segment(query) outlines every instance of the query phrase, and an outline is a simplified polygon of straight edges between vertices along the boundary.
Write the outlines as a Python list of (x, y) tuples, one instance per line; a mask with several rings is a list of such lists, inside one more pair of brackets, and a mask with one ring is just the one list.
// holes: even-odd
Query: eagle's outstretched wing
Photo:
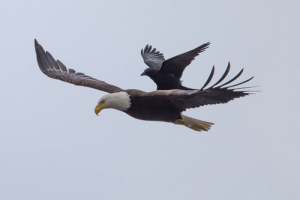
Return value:
[(88, 87), (96, 89), (110, 93), (122, 91), (122, 89), (113, 85), (108, 84), (104, 82), (76, 71), (72, 69), (67, 69), (63, 63), (58, 60), (56, 61), (49, 52), (45, 52), (42, 46), (35, 40), (35, 48), (37, 57), (37, 61), (40, 68), (43, 73), (49, 77), (56, 79), (76, 85)]
[(208, 79), (204, 85), (200, 90), (163, 90), (165, 91), (160, 90), (144, 94), (146, 96), (151, 96), (158, 99), (163, 103), (170, 103), (180, 111), (184, 111), (187, 109), (194, 108), (206, 105), (226, 103), (236, 98), (242, 97), (253, 93), (250, 91), (242, 90), (251, 87), (236, 88), (236, 86), (241, 85), (253, 79), (252, 77), (242, 82), (236, 84), (230, 85), (229, 84), (236, 80), (242, 73), (243, 69), (234, 77), (225, 83), (220, 84), (225, 78), (230, 70), (230, 63), (228, 63), (227, 69), (221, 78), (213, 85), (208, 88), (204, 88), (210, 83), (214, 73), (214, 66)]

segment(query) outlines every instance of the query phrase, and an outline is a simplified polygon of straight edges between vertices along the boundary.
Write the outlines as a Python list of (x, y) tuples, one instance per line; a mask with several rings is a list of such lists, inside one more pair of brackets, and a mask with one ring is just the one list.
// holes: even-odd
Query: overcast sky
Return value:
[[(20, 1), (7, 1), (3, 0), (0, 9), (0, 52), (1, 68), (0, 91), (0, 200), (90, 199), (151, 200), (155, 199), (174, 200), (188, 199), (259, 200), (300, 199), (300, 136), (299, 132), (300, 38), (300, 2), (295, 0), (279, 1), (232, 1), (171, 0), (133, 1)], [(232, 66), (229, 78), (245, 68), (241, 80), (256, 76), (248, 85), (259, 86), (260, 93), (235, 100), (227, 104), (203, 107), (186, 111), (185, 115), (215, 123), (209, 132), (199, 133), (185, 127), (161, 122), (152, 122), (137, 120), (119, 111), (108, 109), (95, 116), (94, 109), (96, 103), (106, 93), (89, 88), (79, 87), (49, 78), (39, 70), (34, 49), (35, 37), (46, 50), (69, 67), (125, 89), (155, 90), (156, 86), (149, 78), (139, 76), (146, 67), (140, 55), (140, 50), (147, 44), (151, 44), (169, 58), (192, 49), (210, 40), (211, 46), (187, 67), (182, 78), (185, 86), (199, 88), (204, 84), (214, 64), (216, 68), (215, 82), (219, 78), (230, 60)]]

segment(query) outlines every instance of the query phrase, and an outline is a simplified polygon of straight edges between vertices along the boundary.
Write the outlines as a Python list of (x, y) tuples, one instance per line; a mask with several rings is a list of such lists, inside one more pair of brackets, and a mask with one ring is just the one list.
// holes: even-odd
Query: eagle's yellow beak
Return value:
[(99, 112), (105, 107), (105, 103), (99, 103), (101, 104), (97, 104), (95, 108), (95, 113), (97, 116)]

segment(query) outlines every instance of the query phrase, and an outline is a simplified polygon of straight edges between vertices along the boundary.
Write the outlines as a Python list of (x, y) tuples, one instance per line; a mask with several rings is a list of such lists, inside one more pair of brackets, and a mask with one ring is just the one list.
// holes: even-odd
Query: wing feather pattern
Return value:
[(71, 69), (67, 69), (67, 68), (62, 62), (58, 60), (56, 61), (49, 52), (45, 52), (42, 46), (35, 40), (35, 46), (38, 64), (42, 72), (49, 77), (55, 79), (74, 84), (75, 85), (88, 87), (96, 89), (110, 93), (122, 91), (122, 89), (113, 85), (111, 85), (84, 74), (85, 73), (76, 72), (75, 70)]
[(152, 46), (150, 45), (146, 45), (146, 48), (145, 46), (144, 51), (142, 48), (141, 53), (142, 57), (146, 65), (147, 65), (151, 68), (158, 70), (160, 69), (162, 64), (165, 60), (165, 59), (162, 53), (161, 53), (154, 48), (152, 50)]
[(206, 105), (219, 104), (226, 103), (236, 98), (246, 96), (253, 93), (253, 91), (242, 90), (247, 88), (251, 88), (253, 87), (235, 88), (234, 87), (245, 83), (250, 81), (253, 77), (250, 78), (242, 82), (232, 85), (227, 85), (229, 84), (237, 79), (242, 74), (243, 70), (242, 70), (233, 78), (227, 82), (223, 84), (218, 86), (226, 77), (228, 74), (230, 69), (230, 65), (228, 65), (227, 69), (219, 80), (209, 88), (204, 88), (208, 85), (212, 78), (214, 73), (214, 66), (208, 78), (201, 90), (166, 90), (164, 91), (160, 90), (148, 93), (143, 95), (150, 96), (154, 96), (159, 99), (160, 99), (162, 103), (172, 103), (174, 107), (175, 107), (181, 112), (187, 109), (194, 108)]
[(169, 59), (164, 62), (163, 62), (161, 67), (160, 72), (169, 74), (173, 74), (176, 78), (180, 79), (185, 69), (195, 58), (197, 56), (208, 48), (210, 44), (210, 42), (207, 42), (196, 48), (187, 52), (176, 56)]

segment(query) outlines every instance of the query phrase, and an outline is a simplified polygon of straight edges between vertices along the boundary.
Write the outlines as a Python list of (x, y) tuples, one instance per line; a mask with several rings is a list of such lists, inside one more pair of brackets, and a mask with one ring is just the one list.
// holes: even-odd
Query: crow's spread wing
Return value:
[(145, 63), (146, 64), (151, 68), (153, 68), (157, 70), (159, 70), (162, 64), (165, 60), (163, 54), (158, 51), (157, 52), (155, 48), (152, 49), (152, 46), (147, 44), (145, 48), (141, 50), (141, 54)]
[(195, 58), (197, 56), (208, 48), (210, 44), (210, 42), (208, 42), (192, 50), (185, 53), (181, 54), (169, 59), (162, 63), (162, 65), (160, 69), (160, 73), (171, 74), (173, 74), (176, 78), (180, 79), (185, 69)]

